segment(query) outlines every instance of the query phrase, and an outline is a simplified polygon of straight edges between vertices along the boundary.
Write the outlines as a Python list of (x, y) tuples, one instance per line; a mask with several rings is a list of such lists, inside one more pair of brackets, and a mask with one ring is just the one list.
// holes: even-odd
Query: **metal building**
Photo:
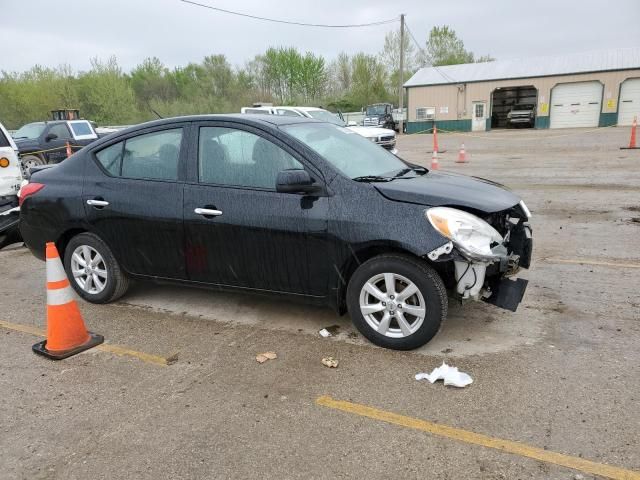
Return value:
[(408, 99), (408, 116), (407, 133), (414, 133), (429, 129), (435, 124), (445, 130), (481, 131), (512, 126), (509, 115), (515, 105), (532, 105), (531, 124), (537, 128), (597, 127), (615, 125), (630, 125), (634, 116), (640, 117), (640, 47), (609, 50), (601, 50), (579, 54), (496, 61), (492, 62), (421, 68), (405, 83)]

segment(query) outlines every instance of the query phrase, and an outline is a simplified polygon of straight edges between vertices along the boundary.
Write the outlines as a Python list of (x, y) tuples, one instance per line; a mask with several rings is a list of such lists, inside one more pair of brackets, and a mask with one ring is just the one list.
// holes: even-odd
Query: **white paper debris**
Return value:
[(331, 333), (325, 328), (324, 328), (319, 331), (319, 334), (324, 338), (332, 336), (331, 335)]
[(449, 385), (457, 387), (465, 387), (473, 382), (472, 378), (467, 373), (461, 372), (455, 367), (449, 366), (444, 361), (441, 366), (434, 369), (431, 374), (423, 373), (419, 373), (415, 375), (416, 380), (420, 380), (425, 379), (429, 380), (432, 384), (436, 381), (441, 379), (444, 380), (444, 385)]

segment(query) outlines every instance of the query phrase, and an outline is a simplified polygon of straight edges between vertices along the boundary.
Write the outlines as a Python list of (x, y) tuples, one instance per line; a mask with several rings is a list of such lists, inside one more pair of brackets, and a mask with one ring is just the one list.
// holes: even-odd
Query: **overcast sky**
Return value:
[[(295, 46), (333, 59), (340, 51), (377, 53), (382, 47), (385, 33), (399, 26), (390, 25), (353, 29), (328, 29), (281, 25), (232, 16), (172, 0), (0, 0), (3, 23), (0, 29), (0, 70), (21, 71), (36, 64), (55, 66), (65, 63), (80, 70), (89, 68), (89, 58), (115, 55), (123, 68), (128, 71), (146, 57), (157, 56), (170, 67), (201, 60), (204, 55), (224, 53), (233, 65), (241, 65), (270, 46)], [(389, 19), (405, 12), (408, 25), (420, 43), (424, 44), (428, 31), (435, 25), (450, 24), (464, 41), (466, 48), (477, 55), (490, 54), (498, 59), (559, 54), (640, 45), (640, 0), (617, 0), (606, 2), (599, 0), (458, 0), (446, 2), (431, 0), (280, 0), (274, 1), (242, 0), (196, 0), (202, 3), (261, 16), (311, 23), (361, 23)]]

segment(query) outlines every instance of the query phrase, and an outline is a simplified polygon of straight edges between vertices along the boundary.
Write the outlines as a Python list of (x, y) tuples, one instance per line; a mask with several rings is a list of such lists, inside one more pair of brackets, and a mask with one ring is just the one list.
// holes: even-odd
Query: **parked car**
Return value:
[(98, 135), (94, 129), (92, 123), (87, 120), (72, 120), (70, 121), (55, 121), (37, 122), (26, 124), (14, 133), (13, 137), (18, 148), (24, 176), (28, 178), (29, 168), (54, 163), (58, 163), (67, 158), (66, 145), (68, 141), (74, 152), (79, 147), (85, 146), (98, 139)]
[(393, 116), (393, 105), (389, 103), (380, 103), (369, 105), (365, 108), (365, 116), (363, 120), (363, 126), (370, 126), (381, 127), (397, 131), (399, 130), (399, 123)]
[(535, 125), (535, 104), (517, 104), (512, 106), (511, 110), (507, 113), (507, 127), (522, 126), (533, 128)]
[(10, 244), (18, 242), (20, 239), (18, 227), (19, 217), (18, 199), (17, 195), (21, 186), (23, 180), (18, 155), (18, 150), (16, 145), (12, 138), (0, 122), (0, 249)]
[(528, 210), (520, 198), (495, 183), (469, 177), (432, 171), (404, 161), (342, 126), (300, 117), (239, 115), (190, 116), (159, 120), (132, 127), (91, 144), (61, 164), (38, 170), (21, 190), (21, 230), (24, 240), (35, 256), (43, 259), (46, 241), (55, 241), (74, 289), (90, 303), (110, 303), (125, 294), (130, 279), (157, 280), (201, 286), (286, 295), (332, 306), (340, 313), (348, 311), (357, 329), (375, 344), (394, 349), (414, 349), (433, 338), (447, 314), (447, 291), (459, 300), (484, 300), (515, 311), (526, 287), (526, 281), (508, 279), (522, 267), (529, 268), (532, 244)]
[(396, 142), (396, 131), (385, 128), (357, 126), (355, 122), (347, 124), (341, 116), (332, 113), (324, 109), (315, 107), (283, 106), (264, 106), (262, 107), (242, 107), (241, 113), (266, 114), (312, 118), (331, 123), (348, 128), (358, 134), (364, 137), (397, 155)]

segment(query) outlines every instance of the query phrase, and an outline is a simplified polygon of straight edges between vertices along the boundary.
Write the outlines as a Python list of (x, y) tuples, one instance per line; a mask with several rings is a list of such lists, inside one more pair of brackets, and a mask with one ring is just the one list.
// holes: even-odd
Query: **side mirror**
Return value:
[(54, 133), (48, 133), (45, 138), (45, 142), (49, 142), (49, 141), (57, 139), (59, 137)]
[(309, 174), (306, 170), (283, 170), (278, 173), (276, 181), (276, 191), (280, 193), (304, 193), (306, 194), (320, 191), (321, 187), (313, 182)]

